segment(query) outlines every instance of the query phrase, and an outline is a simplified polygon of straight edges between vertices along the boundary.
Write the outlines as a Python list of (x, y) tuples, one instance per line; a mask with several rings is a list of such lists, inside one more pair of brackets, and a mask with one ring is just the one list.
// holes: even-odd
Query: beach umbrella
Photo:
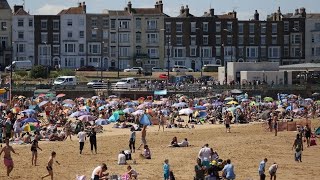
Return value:
[(226, 104), (228, 105), (237, 105), (239, 103), (235, 101), (231, 101)]
[(66, 96), (66, 94), (59, 94), (55, 97), (60, 98)]
[(166, 115), (168, 115), (170, 111), (167, 109), (162, 109), (161, 112)]
[(312, 96), (319, 96), (320, 94), (320, 93), (315, 92), (315, 93), (312, 94)]
[(17, 97), (19, 98), (17, 99), (25, 99), (26, 97), (21, 95)]
[(78, 120), (89, 122), (87, 121), (92, 121), (96, 119), (96, 117), (91, 115), (83, 115), (77, 118), (80, 119)]
[(249, 106), (258, 106), (260, 104), (254, 101), (251, 101), (249, 104)]
[(171, 106), (178, 108), (186, 107), (188, 105), (184, 102), (179, 102), (181, 103), (176, 103)]
[(213, 105), (209, 103), (205, 103), (203, 106), (208, 107)]
[(193, 113), (193, 110), (189, 108), (184, 108), (186, 109), (182, 109), (179, 111), (179, 115), (188, 115)]
[(84, 111), (77, 111), (73, 113), (69, 116), (72, 117), (77, 117), (85, 115), (90, 115), (90, 112)]
[(145, 113), (145, 111), (143, 110), (138, 110), (132, 113), (132, 115), (136, 116), (137, 115), (141, 115)]
[(32, 118), (28, 118), (24, 119), (22, 122), (21, 120), (21, 124), (30, 123), (36, 123), (40, 122), (36, 119)]
[(115, 95), (110, 95), (109, 98), (117, 98), (117, 96)]
[(108, 104), (112, 105), (110, 106), (115, 106), (119, 104), (119, 102), (117, 101), (110, 101)]
[(82, 106), (78, 109), (86, 111), (90, 111), (90, 107), (88, 106)]
[(65, 100), (61, 102), (64, 104), (76, 104), (73, 100), (69, 99), (65, 99)]
[(63, 106), (66, 107), (71, 108), (75, 105), (69, 104), (64, 104)]
[(232, 95), (233, 94), (242, 94), (242, 91), (237, 89), (234, 89), (230, 91)]
[(127, 108), (122, 111), (125, 113), (130, 113), (134, 112), (134, 109), (132, 108)]
[(35, 112), (36, 111), (32, 109), (28, 109), (23, 111), (20, 113), (30, 114), (34, 114)]
[(94, 96), (92, 97), (90, 98), (92, 99), (99, 99), (99, 96)]
[(235, 112), (236, 108), (237, 107), (231, 107), (226, 110), (229, 111), (233, 113)]
[(7, 90), (2, 88), (1, 90), (0, 88), (0, 95), (1, 95), (7, 92)]
[(310, 98), (306, 98), (305, 101), (314, 101)]
[(108, 119), (108, 122), (112, 123), (110, 122), (115, 122), (119, 120), (120, 117), (119, 114), (115, 113)]
[(215, 102), (212, 104), (214, 107), (221, 106), (223, 103), (219, 101), (218, 101), (216, 102)]
[(47, 104), (49, 101), (43, 101), (39, 103), (38, 106), (41, 107)]
[(47, 95), (43, 94), (39, 94), (38, 97), (45, 97)]
[(35, 131), (36, 129), (36, 127), (32, 124), (27, 124), (29, 123), (25, 124), (22, 128), (23, 131), (28, 132)]
[(119, 110), (114, 112), (113, 113), (113, 114), (118, 113), (116, 114), (122, 115), (126, 114), (121, 110)]
[(239, 105), (235, 107), (238, 109), (242, 109), (242, 107), (243, 106)]
[(194, 109), (199, 110), (206, 110), (206, 107), (204, 106), (195, 106)]
[(286, 109), (286, 111), (291, 111), (292, 110), (292, 106), (288, 106)]
[(140, 119), (139, 123), (140, 121), (140, 124), (147, 126), (151, 125), (152, 124), (148, 115), (144, 114)]
[(273, 100), (273, 98), (271, 97), (265, 97), (264, 100), (266, 102), (272, 102)]
[(146, 104), (145, 106), (145, 104), (141, 104), (136, 108), (139, 109), (145, 109)]
[(223, 100), (227, 101), (231, 101), (235, 99), (232, 97), (228, 97)]
[(46, 97), (55, 97), (55, 95), (51, 93), (47, 94), (46, 93)]
[(108, 123), (109, 122), (105, 119), (97, 119), (95, 122), (96, 125), (107, 125)]
[(240, 100), (243, 102), (248, 102), (250, 100), (245, 98)]
[(57, 104), (60, 103), (56, 100), (54, 100), (50, 103), (55, 104)]

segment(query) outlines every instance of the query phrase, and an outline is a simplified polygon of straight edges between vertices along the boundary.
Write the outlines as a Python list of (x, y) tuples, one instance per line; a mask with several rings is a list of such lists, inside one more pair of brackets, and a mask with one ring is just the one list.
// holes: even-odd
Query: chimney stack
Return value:
[(259, 21), (259, 14), (257, 10), (255, 10), (254, 19), (255, 21)]
[(210, 15), (213, 16), (214, 16), (214, 9), (212, 7), (210, 10)]
[(299, 15), (299, 9), (297, 9), (296, 8), (294, 16), (295, 15)]
[(86, 12), (86, 5), (84, 1), (82, 4), (82, 7), (85, 14)]
[(235, 18), (236, 20), (237, 16), (237, 12), (235, 11), (231, 12), (233, 13), (233, 18)]
[(189, 15), (189, 9), (187, 4), (186, 6), (185, 10), (186, 14), (187, 18)]
[(128, 1), (127, 8), (128, 12), (131, 13), (132, 11), (132, 5), (131, 1)]
[(163, 13), (163, 4), (162, 0), (159, 0), (158, 7), (159, 8), (161, 13)]
[(183, 14), (185, 11), (184, 6), (181, 6), (180, 13), (181, 14)]
[(23, 6), (21, 5), (14, 5), (14, 13), (16, 13), (19, 9), (23, 9)]
[(300, 7), (300, 14), (303, 16), (301, 17), (306, 17), (306, 10), (303, 6), (301, 9)]

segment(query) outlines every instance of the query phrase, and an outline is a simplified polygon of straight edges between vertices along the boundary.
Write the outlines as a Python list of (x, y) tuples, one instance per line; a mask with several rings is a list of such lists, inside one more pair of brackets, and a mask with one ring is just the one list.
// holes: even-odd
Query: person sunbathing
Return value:
[(171, 147), (179, 147), (177, 137), (174, 137), (171, 142)]

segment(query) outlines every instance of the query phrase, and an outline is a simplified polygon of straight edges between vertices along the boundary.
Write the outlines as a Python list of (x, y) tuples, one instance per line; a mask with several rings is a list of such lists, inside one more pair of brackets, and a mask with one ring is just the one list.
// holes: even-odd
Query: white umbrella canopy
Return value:
[(146, 113), (145, 112), (144, 110), (138, 110), (132, 113), (131, 114), (135, 116), (137, 115), (141, 115)]
[(179, 111), (179, 115), (188, 115), (193, 113), (193, 110), (189, 108), (184, 108), (186, 109), (182, 109)]

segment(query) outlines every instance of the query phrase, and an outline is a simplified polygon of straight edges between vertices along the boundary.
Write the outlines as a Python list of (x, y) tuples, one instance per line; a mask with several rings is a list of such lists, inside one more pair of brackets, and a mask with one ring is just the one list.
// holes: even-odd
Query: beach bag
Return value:
[(87, 180), (85, 175), (78, 176), (77, 174), (76, 179), (77, 180)]

